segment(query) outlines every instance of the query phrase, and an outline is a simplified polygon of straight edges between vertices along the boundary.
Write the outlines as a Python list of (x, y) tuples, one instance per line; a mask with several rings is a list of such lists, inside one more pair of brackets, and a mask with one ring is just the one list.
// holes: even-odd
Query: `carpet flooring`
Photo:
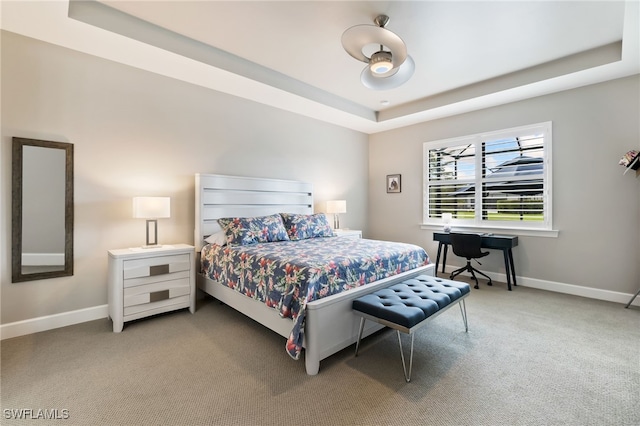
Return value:
[(200, 297), (195, 315), (183, 310), (125, 324), (123, 332), (115, 335), (108, 318), (1, 341), (0, 402), (2, 409), (1, 425), (51, 424), (70, 425), (264, 425), (306, 424), (313, 425), (612, 425), (640, 426), (640, 308), (522, 287), (509, 293), (502, 282), (489, 287), (482, 283), (466, 300), (470, 332), (465, 333), (459, 309), (450, 309), (419, 330), (415, 338), (415, 355), (411, 383), (404, 382), (396, 333), (386, 328), (364, 340), (357, 359), (352, 346), (321, 362), (318, 376), (306, 376), (303, 360), (293, 361), (284, 351), (286, 340), (210, 297)]

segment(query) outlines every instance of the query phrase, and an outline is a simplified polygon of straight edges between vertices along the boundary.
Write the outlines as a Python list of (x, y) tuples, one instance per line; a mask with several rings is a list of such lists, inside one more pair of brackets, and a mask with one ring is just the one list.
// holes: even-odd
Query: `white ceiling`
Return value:
[[(137, 1), (73, 2), (65, 7), (65, 15), (48, 21), (49, 32), (30, 30), (28, 24), (13, 21), (33, 19), (46, 4), (10, 8), (3, 2), (2, 28), (6, 29), (59, 44), (150, 70), (368, 133), (373, 133), (418, 122), (634, 74), (640, 73), (639, 1), (591, 1), (378, 1)], [(416, 72), (409, 82), (393, 90), (376, 91), (365, 88), (360, 82), (360, 73), (366, 64), (352, 58), (343, 50), (340, 39), (343, 31), (354, 25), (373, 24), (373, 18), (382, 13), (391, 17), (387, 28), (402, 37), (416, 65)], [(78, 42), (78, 37), (94, 41), (94, 45)], [(67, 37), (52, 34), (67, 32)]]

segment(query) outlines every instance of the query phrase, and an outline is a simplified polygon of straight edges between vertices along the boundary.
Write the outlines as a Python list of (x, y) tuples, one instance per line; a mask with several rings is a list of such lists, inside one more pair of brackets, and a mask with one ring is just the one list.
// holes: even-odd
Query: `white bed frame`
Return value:
[[(252, 217), (285, 212), (290, 213), (313, 214), (313, 198), (312, 185), (304, 182), (257, 178), (202, 174), (195, 174), (195, 225), (194, 242), (199, 254), (204, 244), (204, 238), (218, 230), (217, 219), (223, 217)], [(420, 274), (435, 276), (435, 265), (430, 264), (374, 283), (308, 303), (306, 313), (304, 339), (306, 374), (316, 375), (319, 370), (320, 361), (356, 342), (360, 318), (352, 312), (353, 299)], [(225, 286), (198, 273), (197, 284), (200, 289), (284, 337), (288, 339), (293, 325), (291, 319), (280, 317), (276, 310)], [(370, 321), (362, 336), (368, 335), (383, 327)]]

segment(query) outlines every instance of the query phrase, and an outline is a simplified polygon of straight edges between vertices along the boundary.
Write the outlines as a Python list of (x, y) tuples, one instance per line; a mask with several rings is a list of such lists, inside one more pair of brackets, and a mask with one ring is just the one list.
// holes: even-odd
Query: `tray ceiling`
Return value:
[[(77, 1), (70, 2), (37, 2), (44, 9), (47, 3), (63, 3), (65, 8), (49, 6), (50, 13), (65, 14), (50, 21), (50, 31), (29, 30), (29, 25), (12, 20), (37, 18), (39, 8), (3, 4), (3, 28), (50, 41), (243, 97), (368, 133), (372, 133), (427, 120), (635, 74), (640, 70), (638, 25), (640, 10), (638, 1), (569, 1), (565, 2), (539, 1), (498, 2), (492, 1), (392, 1), (380, 2), (358, 1)], [(382, 12), (391, 18), (386, 28), (401, 36), (416, 65), (415, 75), (397, 89), (378, 91), (365, 88), (360, 82), (360, 74), (365, 64), (350, 57), (341, 46), (341, 35), (350, 26), (373, 23), (373, 18)], [(70, 39), (89, 35), (96, 41), (94, 47)], [(77, 35), (67, 38), (50, 34), (71, 31)]]

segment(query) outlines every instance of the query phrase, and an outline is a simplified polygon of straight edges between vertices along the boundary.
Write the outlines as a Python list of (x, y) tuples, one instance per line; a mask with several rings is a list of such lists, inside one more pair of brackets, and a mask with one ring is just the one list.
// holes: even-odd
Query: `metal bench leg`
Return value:
[(410, 352), (409, 369), (407, 373), (407, 371), (403, 351), (401, 339), (399, 330), (396, 330), (397, 332), (402, 362), (403, 367), (403, 371), (405, 378), (406, 382), (410, 382), (412, 366), (413, 353), (414, 343), (414, 338), (415, 334), (411, 332), (411, 348)]
[(363, 332), (365, 322), (365, 318), (361, 316), (359, 331), (356, 345), (355, 354), (356, 358), (358, 354), (358, 352), (359, 346)]
[(468, 332), (468, 326), (467, 317), (465, 300), (464, 299), (459, 302), (459, 304), (465, 328), (465, 332)]

